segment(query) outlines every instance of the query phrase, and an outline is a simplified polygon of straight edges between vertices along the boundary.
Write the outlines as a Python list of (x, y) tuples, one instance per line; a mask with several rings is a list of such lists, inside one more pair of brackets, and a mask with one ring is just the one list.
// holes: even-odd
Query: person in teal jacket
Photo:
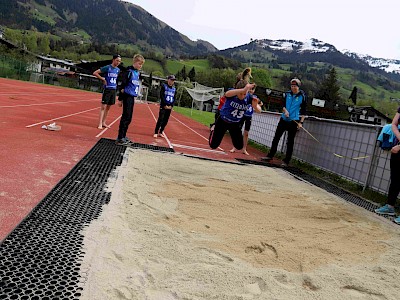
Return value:
[(298, 78), (293, 78), (290, 82), (291, 86), (291, 90), (285, 93), (284, 94), (284, 99), (283, 112), (279, 121), (272, 144), (271, 148), (267, 156), (261, 159), (267, 161), (271, 161), (276, 153), (279, 141), (285, 131), (289, 132), (288, 133), (286, 155), (281, 166), (288, 166), (292, 156), (295, 136), (299, 128), (301, 128), (306, 114), (307, 98), (303, 90), (300, 90), (301, 82)]

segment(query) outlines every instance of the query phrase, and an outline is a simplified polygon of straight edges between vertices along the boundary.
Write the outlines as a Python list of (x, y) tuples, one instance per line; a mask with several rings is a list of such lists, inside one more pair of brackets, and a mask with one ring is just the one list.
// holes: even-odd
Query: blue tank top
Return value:
[[(252, 107), (252, 102), (250, 102), (247, 107), (247, 109), (244, 114), (247, 117), (252, 117), (252, 116), (254, 112), (253, 105)], [(258, 98), (258, 97), (254, 95), (253, 94), (253, 98), (259, 99)]]
[(220, 112), (221, 117), (224, 121), (232, 123), (236, 123), (240, 121), (243, 117), (248, 108), (249, 103), (251, 105), (253, 97), (251, 94), (247, 94), (245, 98), (241, 101), (237, 96), (231, 97), (227, 97), (225, 102)]
[(164, 99), (165, 103), (169, 106), (174, 104), (175, 99), (174, 97), (176, 89), (173, 85), (173, 87), (171, 87), (166, 84), (164, 84), (164, 89), (165, 91), (163, 97), (164, 95)]
[(100, 70), (102, 74), (104, 74), (105, 79), (107, 83), (105, 86), (106, 89), (116, 89), (117, 87), (117, 78), (120, 71), (121, 70), (117, 67), (113, 67), (112, 65), (107, 65), (109, 66), (102, 67)]
[(135, 97), (139, 94), (140, 84), (139, 76), (140, 74), (138, 70), (136, 70), (130, 69), (128, 75), (129, 81), (127, 85), (124, 89), (124, 93), (126, 93), (130, 95)]

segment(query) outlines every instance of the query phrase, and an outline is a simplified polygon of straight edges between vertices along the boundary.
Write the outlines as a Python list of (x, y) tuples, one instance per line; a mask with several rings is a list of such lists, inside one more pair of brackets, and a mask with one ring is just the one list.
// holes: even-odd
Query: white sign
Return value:
[(318, 98), (313, 98), (312, 103), (312, 105), (320, 107), (324, 107), (325, 105), (325, 100), (317, 99)]

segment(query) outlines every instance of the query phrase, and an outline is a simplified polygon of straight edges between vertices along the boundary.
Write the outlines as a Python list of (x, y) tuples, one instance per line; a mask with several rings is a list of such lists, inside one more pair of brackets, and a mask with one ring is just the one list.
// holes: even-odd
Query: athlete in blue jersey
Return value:
[(123, 110), (119, 126), (118, 136), (116, 140), (116, 144), (121, 145), (126, 145), (132, 142), (128, 139), (126, 135), (133, 116), (133, 112), (135, 100), (139, 93), (141, 83), (140, 78), (140, 71), (145, 61), (144, 57), (140, 54), (136, 54), (133, 58), (133, 65), (127, 68), (127, 71), (122, 78), (122, 82), (120, 88), (119, 100), (118, 105), (123, 107)]
[[(258, 100), (258, 104), (257, 109), (253, 108), (252, 104), (248, 104), (247, 108), (241, 121), (240, 124), (241, 129), (243, 129), (243, 125), (244, 125), (243, 138), (243, 146), (242, 150), (243, 154), (248, 155), (247, 148), (249, 132), (250, 128), (251, 128), (252, 118), (254, 111), (259, 112), (257, 113), (261, 112), (261, 107), (263, 104), (254, 93), (255, 92), (255, 88), (249, 91), (249, 93), (253, 95), (253, 98), (255, 98)], [(233, 153), (237, 150), (234, 146), (229, 152)]]
[(307, 101), (304, 91), (300, 90), (301, 81), (297, 78), (291, 79), (291, 90), (284, 94), (284, 99), (283, 112), (280, 119), (273, 139), (271, 148), (267, 156), (262, 158), (262, 160), (269, 161), (273, 158), (277, 150), (278, 144), (281, 137), (286, 130), (288, 132), (286, 156), (283, 160), (282, 166), (288, 166), (292, 156), (295, 136), (299, 128), (301, 128), (305, 118)]
[(104, 87), (103, 91), (98, 128), (103, 130), (103, 127), (109, 128), (109, 125), (106, 124), (106, 118), (108, 114), (110, 107), (115, 104), (116, 93), (117, 85), (117, 80), (120, 70), (118, 66), (121, 62), (121, 55), (114, 55), (111, 64), (103, 67), (95, 71), (93, 74), (95, 76), (103, 82), (103, 87)]
[(169, 75), (167, 78), (167, 84), (162, 84), (160, 92), (160, 105), (159, 116), (156, 125), (155, 130), (154, 137), (158, 137), (158, 134), (162, 136), (165, 128), (167, 124), (175, 101), (176, 89), (174, 85), (175, 79), (176, 79), (174, 75)]
[(216, 149), (221, 143), (226, 131), (229, 131), (234, 147), (239, 150), (243, 148), (243, 139), (240, 122), (243, 117), (248, 105), (251, 104), (253, 108), (257, 108), (258, 101), (249, 92), (250, 89), (254, 88), (255, 84), (248, 84), (246, 80), (240, 80), (236, 85), (236, 89), (229, 90), (225, 93), (226, 99), (225, 103), (220, 111), (220, 115), (217, 120), (210, 133), (209, 144), (212, 149)]

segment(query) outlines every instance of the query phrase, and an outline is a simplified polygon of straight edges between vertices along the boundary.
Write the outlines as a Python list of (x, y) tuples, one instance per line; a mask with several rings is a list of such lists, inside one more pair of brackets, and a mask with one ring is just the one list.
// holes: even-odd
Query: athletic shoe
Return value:
[(393, 220), (395, 223), (400, 225), (400, 216), (398, 217)]
[(127, 137), (126, 137), (121, 140), (123, 140), (129, 144), (129, 143), (133, 143), (133, 141), (132, 141)]
[(118, 139), (115, 141), (116, 145), (128, 145), (129, 143), (129, 141), (128, 141), (123, 138), (124, 139)]
[(288, 167), (288, 164), (286, 162), (282, 162), (280, 166), (283, 167)]
[(387, 203), (386, 205), (381, 207), (377, 209), (375, 209), (375, 213), (382, 215), (389, 215), (394, 216), (395, 214), (395, 212), (394, 207), (390, 206)]
[(272, 160), (274, 158), (270, 157), (266, 156), (267, 157), (261, 157), (261, 160), (266, 161), (268, 162)]

